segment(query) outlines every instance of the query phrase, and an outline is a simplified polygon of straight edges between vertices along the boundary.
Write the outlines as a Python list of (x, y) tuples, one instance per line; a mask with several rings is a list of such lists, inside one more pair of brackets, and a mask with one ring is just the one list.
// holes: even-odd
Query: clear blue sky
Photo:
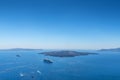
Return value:
[(92, 49), (107, 48), (120, 47), (120, 0), (0, 0), (0, 48), (35, 48), (56, 49)]

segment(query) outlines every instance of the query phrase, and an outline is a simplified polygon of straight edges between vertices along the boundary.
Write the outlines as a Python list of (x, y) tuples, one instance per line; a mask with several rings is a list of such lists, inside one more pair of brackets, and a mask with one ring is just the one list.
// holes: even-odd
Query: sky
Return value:
[(94, 49), (109, 48), (113, 48), (120, 47), (120, 1), (118, 0), (0, 0), (0, 47), (1, 49), (6, 48), (31, 48), (52, 49)]

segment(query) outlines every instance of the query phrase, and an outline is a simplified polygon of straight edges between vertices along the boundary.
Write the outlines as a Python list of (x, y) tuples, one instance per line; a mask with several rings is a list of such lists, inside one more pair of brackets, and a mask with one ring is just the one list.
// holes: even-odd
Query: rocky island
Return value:
[(98, 51), (109, 51), (116, 52), (120, 52), (120, 48), (113, 48), (109, 49), (102, 49)]
[(43, 52), (38, 54), (43, 54), (47, 56), (61, 57), (71, 57), (80, 56), (93, 55), (98, 54), (96, 53), (83, 52), (71, 51), (52, 51), (50, 52)]
[(53, 63), (53, 61), (49, 59), (44, 59), (43, 61), (46, 63)]

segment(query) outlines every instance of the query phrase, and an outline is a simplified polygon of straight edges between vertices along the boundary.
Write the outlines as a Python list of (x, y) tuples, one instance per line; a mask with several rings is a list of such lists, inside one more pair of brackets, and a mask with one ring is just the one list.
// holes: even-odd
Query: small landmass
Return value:
[(120, 48), (114, 48), (110, 49), (102, 49), (98, 51), (109, 51), (116, 52), (120, 52)]
[(44, 59), (43, 61), (46, 63), (53, 63), (53, 61), (49, 59)]
[(61, 57), (71, 57), (80, 56), (93, 55), (98, 54), (96, 53), (83, 52), (71, 51), (52, 51), (50, 52), (43, 52), (38, 54), (43, 54), (47, 56)]
[(15, 56), (17, 57), (22, 57), (19, 55), (19, 54)]

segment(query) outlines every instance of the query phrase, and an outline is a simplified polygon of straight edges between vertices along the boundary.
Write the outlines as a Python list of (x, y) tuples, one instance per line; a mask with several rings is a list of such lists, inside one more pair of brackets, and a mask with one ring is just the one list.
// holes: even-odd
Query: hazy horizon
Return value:
[(12, 48), (0, 48), (0, 50), (5, 50), (9, 49), (7, 50), (12, 49), (35, 49), (48, 50), (95, 50), (108, 49), (115, 49), (120, 48), (120, 47), (116, 47), (104, 48), (91, 49), (87, 49), (77, 48), (31, 48), (25, 47), (27, 48), (21, 47), (23, 48), (15, 47), (17, 48), (14, 47)]
[(56, 0), (8, 0), (0, 1), (0, 11), (1, 9), (0, 18), (0, 49), (17, 48), (30, 48), (51, 49), (94, 49), (111, 48), (115, 48), (120, 47), (120, 4), (119, 6), (120, 1), (116, 0)]

